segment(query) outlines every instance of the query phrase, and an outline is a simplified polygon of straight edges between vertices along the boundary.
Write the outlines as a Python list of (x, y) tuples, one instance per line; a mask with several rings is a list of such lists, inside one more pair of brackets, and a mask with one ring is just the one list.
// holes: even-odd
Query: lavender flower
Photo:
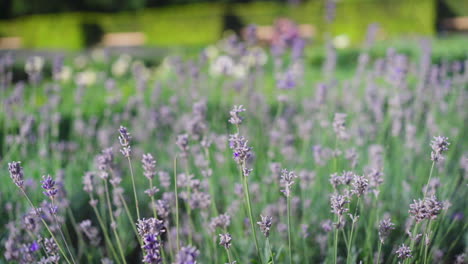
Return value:
[(43, 180), (41, 181), (42, 185), (42, 187), (45, 191), (42, 193), (52, 199), (54, 199), (58, 191), (55, 186), (56, 183), (55, 182), (50, 175), (44, 176), (46, 175), (42, 176)]
[(197, 263), (196, 259), (200, 253), (195, 247), (191, 246), (186, 246), (181, 248), (176, 257), (176, 262), (175, 260), (174, 264), (195, 264)]
[(265, 216), (261, 215), (261, 221), (257, 222), (257, 224), (259, 225), (261, 232), (266, 236), (264, 237), (269, 237), (269, 234), (272, 223), (272, 217), (270, 216)]
[(92, 246), (98, 246), (100, 243), (101, 239), (99, 236), (99, 232), (97, 228), (93, 226), (92, 225), (91, 220), (84, 220), (79, 224), (80, 228), (86, 236), (90, 241)]
[(159, 189), (157, 187), (153, 186), (153, 187), (146, 190), (143, 192), (146, 194), (150, 197), (154, 197), (155, 195), (155, 194), (159, 192)]
[(137, 229), (140, 236), (143, 238), (148, 234), (152, 234), (158, 236), (166, 231), (162, 220), (159, 220), (155, 218), (151, 218), (147, 219), (143, 218), (144, 219), (138, 219), (137, 225)]
[(351, 184), (353, 180), (357, 177), (359, 177), (356, 174), (350, 171), (344, 171), (341, 176), (340, 178), (341, 182), (341, 184), (347, 185)]
[(180, 149), (183, 153), (184, 157), (187, 154), (189, 147), (188, 135), (186, 134), (182, 134), (177, 136), (176, 144)]
[(152, 180), (156, 174), (156, 162), (152, 155), (149, 153), (147, 154), (143, 154), (142, 162), (142, 166), (144, 171), (144, 175), (148, 180)]
[(409, 213), (415, 218), (417, 222), (420, 222), (427, 219), (427, 220), (431, 220), (435, 219), (442, 209), (442, 203), (434, 196), (430, 197), (427, 197), (422, 200), (421, 199), (417, 200), (414, 200), (412, 204), (410, 204), (410, 208)]
[(88, 193), (92, 193), (94, 189), (94, 182), (93, 184), (94, 173), (90, 172), (86, 172), (84, 176), (83, 177), (83, 190)]
[(230, 112), (230, 116), (229, 123), (236, 125), (237, 125), (241, 124), (244, 118), (239, 115), (241, 113), (246, 111), (246, 110), (242, 105), (236, 106), (236, 104)]
[(435, 136), (431, 142), (431, 146), (432, 150), (431, 155), (431, 160), (435, 162), (442, 161), (444, 158), (442, 154), (447, 151), (450, 144), (447, 137), (439, 136)]
[(171, 179), (169, 173), (168, 173), (164, 171), (161, 171), (158, 173), (160, 185), (165, 188), (167, 189), (168, 188), (171, 186)]
[(287, 197), (289, 197), (290, 196), (291, 188), (294, 183), (294, 179), (297, 178), (297, 177), (293, 171), (289, 172), (288, 170), (284, 169), (283, 169), (281, 173), (281, 177), (280, 184), (284, 189), (281, 190), (282, 193)]
[(131, 148), (130, 144), (131, 140), (131, 134), (128, 132), (126, 127), (122, 126), (120, 126), (119, 131), (120, 135), (119, 138), (120, 144), (122, 147), (120, 151), (125, 157), (129, 158), (131, 154)]
[(248, 141), (242, 136), (236, 133), (237, 134), (230, 135), (229, 141), (229, 145), (230, 147), (233, 151), (233, 157), (236, 162), (240, 165), (244, 165), (249, 157), (251, 156), (251, 151), (252, 147), (248, 146)]
[(368, 180), (363, 176), (361, 176), (355, 175), (353, 179), (352, 184), (353, 189), (351, 191), (352, 193), (358, 195), (356, 196), (360, 197), (367, 191), (368, 187)]
[(113, 155), (113, 149), (111, 148), (107, 148), (102, 150), (101, 154), (96, 157), (96, 161), (98, 169), (101, 171), (107, 171), (111, 169), (113, 165), (114, 156)]
[(8, 167), (10, 175), (11, 178), (17, 187), (22, 188), (23, 188), (24, 183), (24, 179), (23, 169), (20, 161), (16, 162), (14, 161), (10, 163), (8, 163)]
[(218, 228), (222, 229), (226, 229), (230, 224), (231, 219), (229, 215), (225, 213), (211, 219), (209, 226), (211, 231), (213, 232)]
[(46, 252), (49, 256), (53, 256), (53, 259), (57, 259), (57, 261), (51, 263), (58, 263), (59, 257), (59, 251), (58, 247), (53, 238), (45, 238), (43, 242), (44, 247)]
[(379, 224), (379, 238), (382, 244), (384, 244), (384, 242), (390, 233), (390, 231), (395, 229), (395, 226), (388, 217), (385, 219), (381, 220)]
[(339, 184), (340, 185), (342, 182), (342, 177), (341, 177), (336, 173), (334, 173), (330, 175), (330, 180), (329, 180), (332, 185), (335, 190)]
[(155, 208), (158, 214), (158, 216), (164, 219), (165, 219), (169, 216), (170, 212), (170, 207), (168, 201), (167, 201), (163, 199), (161, 200), (157, 200), (154, 205)]
[(343, 218), (343, 214), (347, 213), (349, 210), (349, 208), (345, 207), (350, 201), (348, 196), (337, 194), (336, 193), (331, 196), (330, 200), (332, 212), (333, 213), (338, 217), (338, 219), (337, 224), (336, 222), (337, 227), (340, 227), (344, 224), (342, 222)]
[(325, 220), (320, 223), (322, 230), (326, 232), (327, 233), (331, 231), (333, 227), (332, 224), (333, 224), (331, 220), (330, 219), (326, 219), (328, 220)]
[(395, 254), (396, 253), (398, 258), (404, 260), (412, 257), (411, 253), (412, 253), (411, 249), (403, 244), (396, 250)]
[(229, 249), (231, 247), (231, 243), (232, 237), (229, 233), (224, 233), (226, 234), (219, 234), (220, 239), (220, 243), (219, 244), (223, 246), (227, 249)]
[(147, 234), (144, 236), (143, 243), (144, 245), (141, 247), (143, 248), (145, 253), (143, 257), (143, 261), (144, 263), (157, 264), (162, 263), (161, 248), (161, 244), (156, 234)]
[(333, 123), (333, 128), (337, 136), (337, 138), (345, 140), (349, 138), (349, 136), (347, 132), (346, 131), (346, 120), (347, 114), (341, 113), (335, 113)]

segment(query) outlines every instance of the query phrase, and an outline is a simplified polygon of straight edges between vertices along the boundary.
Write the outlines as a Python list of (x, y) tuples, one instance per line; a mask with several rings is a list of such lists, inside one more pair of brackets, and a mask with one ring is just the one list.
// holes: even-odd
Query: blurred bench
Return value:
[(442, 21), (442, 25), (444, 29), (452, 31), (468, 31), (468, 17), (458, 17), (454, 18), (445, 19)]
[(140, 46), (144, 45), (146, 38), (146, 36), (141, 32), (120, 32), (116, 33), (108, 33), (104, 34), (102, 39), (101, 44), (106, 47), (121, 47)]
[[(275, 33), (275, 29), (274, 26), (257, 26), (257, 37), (260, 42), (265, 43), (270, 43), (273, 39)], [(299, 31), (299, 35), (305, 39), (309, 39), (316, 35), (316, 30), (314, 26), (310, 24), (301, 24), (297, 26)]]
[(17, 49), (21, 48), (22, 44), (22, 39), (19, 37), (0, 37), (0, 49)]

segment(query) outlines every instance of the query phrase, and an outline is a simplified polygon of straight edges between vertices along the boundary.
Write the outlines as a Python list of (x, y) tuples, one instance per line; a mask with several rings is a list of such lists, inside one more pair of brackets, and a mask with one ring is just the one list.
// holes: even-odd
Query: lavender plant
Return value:
[[(268, 48), (259, 44), (254, 26), (248, 28), (246, 41), (233, 35), (202, 49), (198, 56), (167, 56), (160, 65), (150, 65), (123, 54), (114, 59), (105, 52), (52, 59), (52, 79), (47, 74), (48, 58), (31, 57), (25, 66), (27, 80), (19, 81), (11, 72), (13, 56), (0, 54), (0, 166), (7, 181), (0, 188), (0, 223), (1, 263), (262, 263), (464, 263), (468, 167), (466, 131), (467, 110), (468, 60), (434, 59), (430, 40), (419, 42), (420, 57), (410, 56), (395, 47), (379, 54), (375, 26), (369, 27), (368, 37), (353, 69), (341, 67), (342, 54), (331, 35), (326, 36), (326, 52), (321, 70), (311, 62), (310, 54), (315, 54), (314, 48), (298, 34), (300, 28), (291, 21), (281, 19), (274, 27), (275, 39)], [(334, 20), (336, 2), (329, 1), (326, 8), (328, 25)], [(132, 157), (141, 157), (141, 166), (133, 166)], [(118, 148), (124, 159), (113, 155)], [(294, 172), (281, 168), (294, 168)]]

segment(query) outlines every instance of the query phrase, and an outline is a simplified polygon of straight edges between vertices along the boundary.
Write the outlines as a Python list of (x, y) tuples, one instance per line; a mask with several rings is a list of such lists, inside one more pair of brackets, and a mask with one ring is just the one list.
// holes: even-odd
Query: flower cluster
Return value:
[(83, 221), (79, 224), (80, 228), (86, 236), (90, 241), (92, 246), (97, 246), (100, 244), (101, 238), (100, 238), (98, 229), (96, 227), (92, 226), (91, 220), (88, 219)]
[(290, 196), (291, 188), (294, 183), (294, 179), (298, 177), (296, 175), (293, 171), (289, 171), (285, 169), (283, 169), (281, 173), (281, 177), (280, 184), (284, 189), (281, 190), (282, 193), (287, 197), (289, 197)]
[(420, 222), (427, 219), (428, 220), (432, 220), (436, 218), (440, 213), (443, 207), (443, 205), (440, 201), (436, 200), (438, 199), (434, 196), (430, 197), (427, 197), (422, 200), (420, 199), (416, 200), (415, 199), (411, 205), (410, 203), (410, 208), (409, 213), (415, 218), (417, 222)]
[(233, 157), (236, 162), (240, 165), (245, 165), (245, 164), (247, 160), (251, 155), (251, 149), (252, 149), (248, 144), (248, 140), (236, 133), (237, 134), (230, 135), (229, 141), (229, 145), (230, 147), (233, 151)]
[(346, 120), (347, 114), (343, 113), (335, 113), (333, 123), (333, 127), (334, 131), (336, 134), (337, 138), (345, 140), (349, 138), (349, 135), (346, 130)]
[(261, 231), (264, 235), (265, 237), (269, 237), (270, 230), (272, 223), (272, 217), (270, 216), (265, 216), (261, 215), (261, 221), (257, 222), (257, 223), (259, 226)]
[(192, 246), (186, 246), (181, 248), (176, 257), (176, 260), (174, 264), (196, 264), (197, 262), (196, 260), (200, 253), (199, 250)]
[(395, 224), (391, 222), (392, 221), (388, 218), (384, 218), (386, 219), (381, 220), (379, 224), (379, 229), (378, 234), (379, 232), (379, 238), (382, 244), (383, 244), (386, 239), (390, 233), (390, 231), (395, 229)]
[(120, 134), (119, 139), (120, 144), (122, 147), (120, 151), (125, 157), (129, 158), (131, 154), (131, 148), (130, 144), (131, 140), (131, 135), (128, 131), (126, 127), (122, 126), (120, 126), (119, 131)]
[(52, 199), (54, 199), (58, 191), (55, 186), (56, 184), (56, 183), (52, 178), (50, 175), (45, 176), (45, 174), (42, 178), (44, 179), (41, 181), (42, 187), (44, 190), (43, 194), (51, 198)]
[(363, 195), (367, 191), (369, 183), (366, 177), (362, 176), (355, 175), (352, 182), (352, 188), (351, 192), (359, 197)]
[(144, 219), (138, 219), (137, 225), (137, 229), (138, 233), (143, 240), (143, 244), (142, 248), (144, 249), (145, 253), (143, 257), (143, 262), (146, 263), (157, 264), (162, 263), (162, 258), (161, 253), (162, 247), (161, 242), (158, 237), (165, 232), (165, 228), (162, 220), (159, 220), (155, 218), (151, 218), (147, 219), (143, 218)]
[(182, 156), (186, 156), (189, 149), (189, 142), (188, 135), (186, 134), (180, 134), (182, 135), (178, 135), (176, 140), (176, 144), (180, 149), (182, 152)]
[(239, 115), (241, 113), (246, 111), (246, 109), (241, 105), (237, 106), (235, 105), (231, 111), (228, 113), (230, 113), (230, 117), (229, 122), (232, 124), (237, 125), (241, 124), (244, 118)]
[(219, 244), (223, 246), (227, 249), (229, 249), (231, 247), (231, 243), (232, 237), (229, 233), (225, 233), (223, 234), (219, 234), (220, 242)]
[(411, 248), (407, 246), (404, 244), (403, 244), (396, 250), (395, 254), (396, 253), (398, 258), (404, 260), (410, 258), (412, 258), (412, 252)]
[(23, 188), (24, 182), (23, 176), (24, 178), (23, 169), (20, 161), (16, 162), (17, 161), (12, 161), (14, 162), (8, 163), (8, 167), (11, 179), (12, 179), (16, 186), (20, 187), (18, 188)]
[(143, 154), (142, 162), (142, 166), (144, 171), (143, 173), (146, 178), (150, 180), (152, 180), (156, 174), (156, 162), (152, 155), (149, 153), (147, 154)]
[(161, 220), (154, 218), (150, 218), (146, 219), (145, 218), (141, 219), (138, 219), (137, 225), (137, 229), (140, 236), (143, 237), (148, 234), (153, 234), (157, 236), (165, 232), (165, 229), (163, 220)]
[(336, 193), (330, 197), (331, 210), (332, 214), (333, 212), (338, 218), (337, 224), (336, 222), (337, 227), (342, 227), (343, 215), (349, 211), (349, 208), (346, 207), (346, 204), (350, 203), (349, 197), (345, 195), (341, 195)]
[(225, 213), (211, 219), (209, 226), (211, 231), (213, 232), (217, 229), (215, 228), (226, 229), (230, 224), (230, 217), (229, 215)]
[(442, 154), (447, 151), (450, 144), (447, 137), (439, 136), (435, 136), (431, 142), (431, 146), (432, 150), (431, 155), (431, 160), (435, 162), (442, 161), (444, 158)]

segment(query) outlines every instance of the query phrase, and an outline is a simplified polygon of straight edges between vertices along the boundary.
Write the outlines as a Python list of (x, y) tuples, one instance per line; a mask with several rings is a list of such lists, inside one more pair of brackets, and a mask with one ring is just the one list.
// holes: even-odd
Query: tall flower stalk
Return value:
[(137, 215), (137, 219), (140, 219), (140, 215), (138, 197), (136, 189), (135, 180), (134, 176), (133, 169), (130, 157), (132, 152), (130, 144), (131, 139), (131, 135), (128, 131), (126, 127), (122, 126), (120, 126), (119, 131), (120, 134), (119, 139), (120, 145), (122, 146), (121, 150), (120, 150), (124, 157), (126, 157), (128, 161), (131, 175), (131, 178), (134, 196), (135, 204)]
[(230, 116), (229, 122), (235, 125), (237, 129), (237, 133), (230, 136), (229, 141), (229, 145), (233, 152), (233, 158), (238, 165), (240, 177), (243, 185), (243, 189), (244, 197), (248, 215), (257, 253), (257, 254), (262, 264), (262, 257), (257, 237), (256, 232), (253, 216), (250, 196), (249, 191), (248, 177), (253, 170), (247, 167), (247, 161), (251, 156), (251, 150), (252, 148), (248, 145), (248, 141), (244, 137), (239, 134), (240, 133), (239, 126), (242, 122), (244, 118), (241, 116), (239, 114), (247, 110), (241, 105), (234, 107), (230, 112)]
[(179, 227), (179, 211), (178, 196), (177, 177), (177, 154), (174, 158), (173, 164), (174, 176), (174, 183), (175, 203), (175, 212), (176, 232), (176, 246), (178, 253), (180, 250), (180, 245), (179, 232), (180, 234)]
[(76, 264), (76, 262), (68, 244), (68, 243), (63, 233), (62, 228), (57, 218), (57, 212), (58, 208), (55, 204), (55, 196), (57, 195), (58, 191), (57, 187), (55, 182), (50, 175), (46, 175), (48, 176), (43, 176), (43, 180), (41, 181), (42, 185), (42, 187), (44, 190), (43, 194), (50, 198), (51, 202), (51, 206), (50, 206), (49, 210), (55, 222), (58, 227), (58, 230), (64, 243), (72, 262)]
[[(11, 179), (12, 179), (14, 183), (20, 190), (23, 195), (26, 199), (29, 204), (34, 211), (36, 213), (40, 216), (39, 211), (34, 205), (26, 193), (24, 189), (24, 177), (23, 168), (20, 161), (16, 162), (14, 161), (10, 163), (8, 163), (8, 167)], [(49, 226), (41, 216), (40, 218), (41, 220), (44, 225), (59, 249), (60, 253), (62, 254), (68, 264), (72, 263), (67, 256), (55, 236), (51, 230)]]
[(287, 202), (287, 214), (288, 236), (288, 243), (289, 259), (289, 263), (291, 264), (292, 262), (292, 257), (291, 236), (291, 188), (294, 183), (294, 179), (297, 178), (297, 177), (294, 172), (283, 169), (281, 174), (281, 178), (280, 183), (283, 188), (285, 188), (280, 191), (286, 196)]

